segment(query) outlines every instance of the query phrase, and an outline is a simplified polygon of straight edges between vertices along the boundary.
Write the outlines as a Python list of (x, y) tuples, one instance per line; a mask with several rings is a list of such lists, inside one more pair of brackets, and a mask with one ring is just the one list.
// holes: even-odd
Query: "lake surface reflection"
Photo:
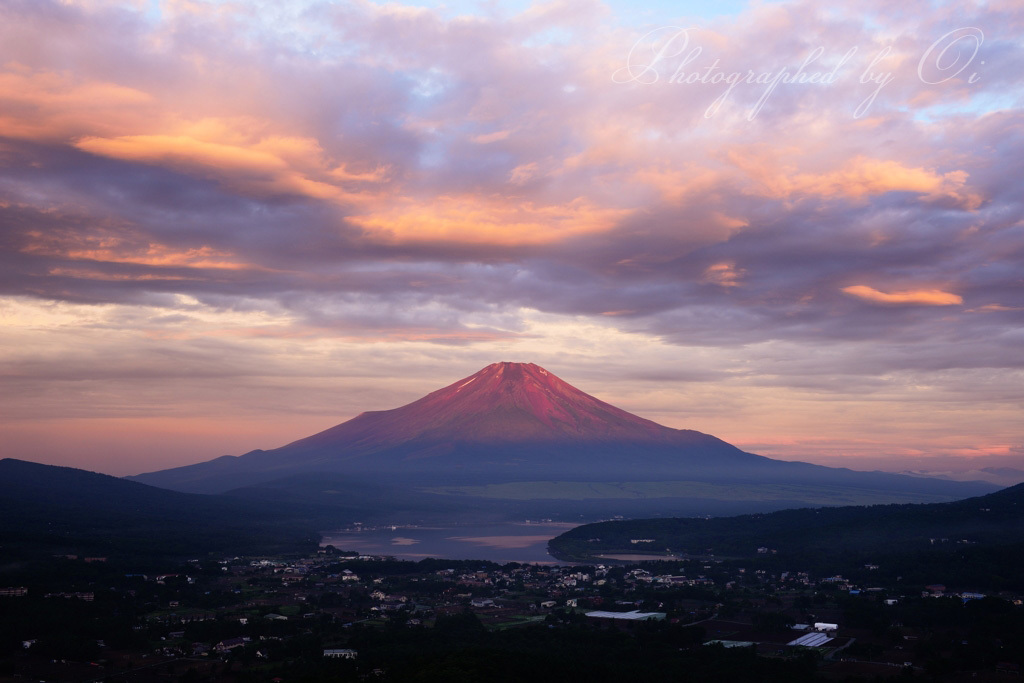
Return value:
[(356, 531), (349, 530), (325, 532), (321, 545), (332, 545), (341, 550), (355, 551), (366, 554), (390, 555), (400, 559), (418, 560), (428, 557), (450, 559), (477, 559), (501, 562), (558, 563), (547, 552), (547, 542), (552, 538), (575, 526), (571, 523), (507, 523), (484, 525), (465, 525), (442, 527), (377, 527)]

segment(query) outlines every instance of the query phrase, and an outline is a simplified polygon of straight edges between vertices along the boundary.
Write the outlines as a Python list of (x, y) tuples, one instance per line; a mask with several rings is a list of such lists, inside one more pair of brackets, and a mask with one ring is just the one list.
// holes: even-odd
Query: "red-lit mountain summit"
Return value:
[(681, 481), (710, 483), (716, 486), (777, 484), (890, 491), (930, 490), (956, 484), (881, 473), (865, 473), (808, 464), (778, 461), (745, 452), (713, 436), (694, 431), (669, 428), (617, 408), (577, 389), (543, 368), (530, 363), (499, 362), (409, 404), (391, 410), (366, 412), (327, 430), (273, 450), (258, 450), (239, 456), (226, 456), (194, 465), (140, 475), (136, 481), (184, 491), (219, 492), (312, 473), (340, 475), (371, 484), (412, 486), (460, 484), (469, 485), (514, 482), (644, 482)]
[(553, 441), (646, 441), (669, 442), (686, 432), (665, 427), (617, 408), (577, 389), (543, 368), (531, 363), (500, 362), (492, 364), (473, 374), (405, 406), (391, 410), (366, 412), (345, 423), (293, 444), (354, 447), (359, 443), (373, 450), (387, 444), (421, 441), (437, 444), (458, 442), (503, 443)]

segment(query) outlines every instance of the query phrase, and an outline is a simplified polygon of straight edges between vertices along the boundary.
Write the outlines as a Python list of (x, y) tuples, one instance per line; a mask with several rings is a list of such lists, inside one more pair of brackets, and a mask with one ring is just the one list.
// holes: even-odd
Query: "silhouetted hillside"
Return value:
[(45, 553), (66, 553), (111, 556), (181, 556), (209, 553), (266, 552), (314, 547), (318, 537), (311, 521), (312, 511), (293, 506), (286, 508), (220, 496), (179, 493), (74, 468), (50, 466), (13, 459), (0, 459), (0, 543), (8, 557)]
[(550, 552), (561, 559), (587, 559), (604, 554), (671, 551), (676, 554), (713, 555), (717, 557), (758, 557), (758, 548), (767, 548), (767, 556), (821, 566), (877, 561), (884, 558), (915, 557), (919, 563), (952, 561), (990, 564), (987, 569), (994, 574), (1000, 571), (996, 564), (1016, 563), (1024, 538), (1024, 483), (987, 495), (949, 503), (860, 506), (787, 510), (771, 513), (707, 519), (699, 518), (645, 519), (603, 522), (579, 526), (550, 541)]

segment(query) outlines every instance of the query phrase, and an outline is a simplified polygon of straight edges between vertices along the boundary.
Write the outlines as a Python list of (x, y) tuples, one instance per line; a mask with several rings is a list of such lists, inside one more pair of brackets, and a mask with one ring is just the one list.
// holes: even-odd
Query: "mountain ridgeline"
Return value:
[[(752, 503), (763, 509), (872, 502), (925, 502), (950, 500), (992, 491), (998, 487), (980, 482), (957, 482), (780, 461), (742, 451), (716, 437), (693, 430), (669, 428), (620, 409), (583, 392), (535, 364), (498, 362), (405, 406), (389, 410), (367, 412), (327, 430), (272, 450), (262, 450), (132, 477), (135, 481), (181, 491), (218, 493), (236, 489), (277, 488), (275, 482), (287, 479), (293, 492), (298, 475), (328, 474), (361, 483), (454, 498), (472, 497), (494, 506), (498, 500), (543, 501), (630, 501), (629, 514), (686, 514), (695, 506), (714, 510), (716, 501)], [(657, 510), (637, 503), (644, 500), (656, 501)], [(317, 477), (311, 476), (309, 486), (316, 488)], [(691, 505), (683, 511), (676, 503)]]
[(317, 547), (320, 523), (315, 508), (293, 505), (267, 505), (231, 497), (191, 494), (170, 491), (87, 471), (7, 458), (0, 460), (0, 546), (8, 559), (64, 554), (140, 558), (168, 558), (203, 555), (210, 553), (302, 551)]
[(884, 565), (884, 573), (897, 573), (910, 580), (917, 574), (927, 582), (927, 571), (969, 584), (983, 582), (989, 586), (1024, 587), (1019, 559), (1024, 548), (1024, 483), (991, 494), (947, 503), (861, 506), (786, 510), (770, 513), (714, 518), (639, 519), (596, 523), (578, 526), (549, 541), (549, 553), (562, 560), (591, 561), (605, 555), (644, 552), (678, 556), (693, 555), (753, 559), (804, 569), (846, 570), (863, 568), (865, 563)]

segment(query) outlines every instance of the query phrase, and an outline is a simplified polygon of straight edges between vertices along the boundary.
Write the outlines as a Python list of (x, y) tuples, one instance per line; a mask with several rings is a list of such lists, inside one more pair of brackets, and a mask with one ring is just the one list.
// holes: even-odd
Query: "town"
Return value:
[(477, 650), (518, 652), (526, 662), (532, 652), (561, 654), (563, 666), (601, 663), (601, 652), (614, 653), (614, 665), (636, 668), (655, 660), (666, 673), (674, 669), (729, 671), (728, 662), (744, 663), (750, 680), (866, 680), (922, 677), (931, 680), (1017, 680), (1024, 649), (1024, 610), (1020, 593), (984, 594), (968, 586), (875, 584), (878, 566), (866, 564), (849, 577), (775, 568), (769, 548), (744, 561), (712, 557), (568, 566), (433, 559), (416, 562), (356, 554), (328, 546), (306, 555), (193, 560), (155, 572), (134, 572), (101, 557), (61, 556), (35, 569), (22, 586), (0, 586), (0, 680), (73, 681), (147, 681), (436, 680), (422, 675), (439, 656), (451, 668)]

